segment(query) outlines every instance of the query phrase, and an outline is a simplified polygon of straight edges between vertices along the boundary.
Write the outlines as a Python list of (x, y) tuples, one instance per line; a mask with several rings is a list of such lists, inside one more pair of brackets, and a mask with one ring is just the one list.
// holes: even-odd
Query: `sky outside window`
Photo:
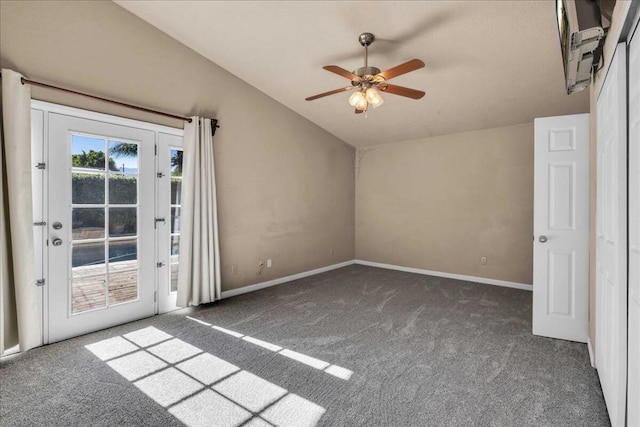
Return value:
[[(88, 153), (92, 150), (98, 152), (105, 152), (105, 139), (78, 135), (72, 135), (72, 155)], [(113, 153), (109, 156), (114, 160), (118, 171), (122, 172), (124, 167), (124, 172), (129, 173), (138, 173), (138, 155), (132, 156), (127, 156), (117, 153)], [(120, 142), (116, 140), (109, 140), (110, 146)]]

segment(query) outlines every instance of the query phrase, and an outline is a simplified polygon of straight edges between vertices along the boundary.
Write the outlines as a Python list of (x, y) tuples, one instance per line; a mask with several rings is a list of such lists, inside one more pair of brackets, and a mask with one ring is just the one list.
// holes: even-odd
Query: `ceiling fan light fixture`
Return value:
[(371, 87), (366, 90), (366, 99), (369, 105), (370, 105), (375, 108), (383, 104), (384, 103), (384, 99), (383, 99), (375, 88)]
[(357, 109), (357, 110), (364, 111), (367, 109), (368, 104), (367, 99), (363, 91), (357, 91), (352, 94), (349, 99), (349, 104)]
[(354, 107), (356, 114), (366, 112), (369, 106), (375, 108), (383, 104), (384, 100), (380, 94), (380, 90), (387, 93), (413, 99), (420, 99), (424, 96), (425, 92), (396, 85), (388, 84), (387, 81), (404, 74), (420, 69), (425, 66), (424, 62), (418, 59), (413, 59), (381, 72), (379, 68), (368, 65), (368, 48), (375, 39), (372, 33), (361, 33), (359, 40), (364, 49), (364, 67), (358, 68), (352, 72), (335, 65), (327, 65), (322, 68), (350, 80), (351, 86), (338, 89), (305, 98), (308, 101), (354, 89), (354, 93), (349, 97), (349, 104)]

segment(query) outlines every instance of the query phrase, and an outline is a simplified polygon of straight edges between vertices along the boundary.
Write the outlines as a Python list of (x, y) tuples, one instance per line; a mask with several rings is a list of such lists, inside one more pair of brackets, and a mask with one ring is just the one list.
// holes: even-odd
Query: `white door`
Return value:
[(626, 122), (626, 44), (620, 44), (615, 53), (597, 101), (597, 182), (596, 243), (596, 365), (612, 425), (621, 427), (625, 421), (627, 334), (627, 155)]
[(629, 426), (640, 426), (640, 26), (637, 26), (629, 45), (629, 172), (629, 251), (628, 258), (629, 262), (628, 321), (628, 413), (627, 418)]
[(589, 114), (541, 118), (535, 120), (534, 219), (533, 334), (549, 337), (581, 342), (586, 342), (588, 335), (588, 319), (589, 267), (588, 263), (589, 219)]
[(154, 269), (155, 248), (154, 233), (154, 190), (155, 167), (154, 151), (155, 135), (152, 131), (66, 115), (48, 113), (49, 161), (47, 165), (48, 177), (48, 275), (49, 343), (152, 315), (155, 311), (154, 294), (155, 290)]
[(158, 261), (159, 309), (160, 313), (176, 310), (177, 283), (179, 260), (180, 219), (182, 195), (183, 137), (160, 132), (158, 136), (158, 148), (157, 165), (158, 193), (157, 206), (158, 216), (161, 220), (156, 222), (158, 239)]

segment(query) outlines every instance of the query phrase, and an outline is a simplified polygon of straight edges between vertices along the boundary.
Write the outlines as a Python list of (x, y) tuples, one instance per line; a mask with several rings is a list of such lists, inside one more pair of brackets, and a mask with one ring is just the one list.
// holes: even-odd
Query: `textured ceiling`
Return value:
[[(361, 146), (414, 139), (529, 122), (538, 117), (588, 112), (589, 100), (587, 92), (566, 96), (553, 1), (497, 0), (387, 2), (383, 1), (357, 2), (338, 1), (330, 2), (266, 2), (115, 1), (118, 4), (303, 116), (352, 145)], [(363, 66), (363, 50), (358, 41), (358, 35), (365, 31), (374, 33), (377, 39), (370, 48), (369, 64), (384, 70), (413, 58), (426, 62), (426, 68), (392, 79), (391, 83), (423, 90), (428, 94), (418, 101), (383, 93), (385, 104), (365, 115), (355, 115), (348, 103), (349, 91), (307, 103), (304, 97), (349, 85), (349, 81), (324, 70), (322, 66), (332, 64), (351, 70)]]

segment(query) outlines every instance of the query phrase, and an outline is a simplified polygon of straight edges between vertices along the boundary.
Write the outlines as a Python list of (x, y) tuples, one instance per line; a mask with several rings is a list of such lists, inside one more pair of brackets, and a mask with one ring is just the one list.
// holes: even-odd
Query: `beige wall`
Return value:
[[(198, 114), (219, 119), (221, 127), (216, 134), (215, 147), (218, 187), (223, 291), (352, 259), (354, 255), (354, 149), (333, 136), (111, 2), (87, 1), (57, 2), (16, 2), (3, 0), (0, 4), (0, 60), (2, 67), (14, 69), (30, 78), (174, 113), (188, 115)], [(183, 123), (54, 92), (33, 88), (34, 98), (180, 127)], [(273, 268), (256, 275), (258, 260), (273, 258)], [(237, 264), (238, 273), (232, 274), (232, 264)], [(225, 40), (211, 40), (211, 43), (225, 43)]]
[[(359, 149), (356, 156), (356, 259), (438, 271), (532, 284), (533, 188), (533, 172), (534, 140), (533, 123), (376, 146)], [(480, 265), (481, 256), (487, 256), (487, 265)]]

